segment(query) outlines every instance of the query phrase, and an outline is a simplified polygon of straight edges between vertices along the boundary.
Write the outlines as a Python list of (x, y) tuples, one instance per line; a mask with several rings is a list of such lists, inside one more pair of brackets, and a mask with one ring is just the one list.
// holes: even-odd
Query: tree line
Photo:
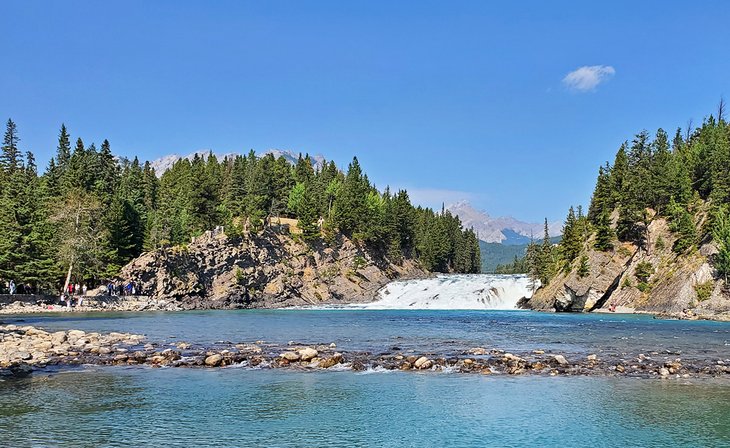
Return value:
[(405, 189), (392, 194), (388, 188), (381, 192), (370, 182), (355, 157), (343, 173), (332, 161), (314, 165), (309, 155), (301, 156), (294, 165), (285, 158), (267, 154), (259, 158), (253, 151), (220, 160), (213, 154), (180, 160), (158, 177), (150, 163), (116, 157), (105, 139), (98, 148), (77, 138), (74, 145), (65, 124), (60, 129), (56, 153), (43, 173), (39, 174), (32, 151), (21, 152), (18, 128), (12, 120), (8, 120), (0, 160), (0, 276), (52, 292), (73, 278), (91, 284), (114, 277), (124, 265), (143, 252), (165, 246), (187, 244), (191, 238), (221, 225), (229, 236), (238, 237), (261, 230), (276, 216), (298, 219), (302, 240), (309, 245), (334, 244), (338, 235), (343, 234), (361, 243), (390, 262), (399, 263), (406, 258), (415, 258), (428, 270), (440, 272), (480, 272), (479, 241), (472, 229), (463, 229), (460, 219), (446, 211), (413, 206)]
[[(652, 137), (647, 131), (642, 131), (620, 146), (612, 164), (606, 163), (600, 167), (587, 215), (583, 215), (581, 207), (571, 207), (565, 220), (561, 242), (557, 245), (550, 244), (547, 235), (541, 244), (534, 242), (528, 247), (526, 256), (510, 265), (501, 267), (503, 271), (517, 271), (526, 272), (546, 283), (562, 269), (568, 271), (575, 268), (580, 276), (589, 273), (587, 250), (613, 251), (617, 242), (631, 242), (644, 251), (663, 245), (664, 241), (649, 241), (648, 229), (651, 222), (658, 217), (665, 218), (676, 237), (672, 250), (679, 255), (696, 250), (701, 243), (714, 241), (719, 251), (711, 260), (719, 275), (727, 281), (730, 274), (730, 126), (725, 118), (725, 103), (721, 100), (716, 114), (708, 116), (697, 129), (690, 122), (685, 129), (677, 128), (672, 138), (660, 127)], [(700, 210), (708, 211), (708, 219), (701, 219)]]

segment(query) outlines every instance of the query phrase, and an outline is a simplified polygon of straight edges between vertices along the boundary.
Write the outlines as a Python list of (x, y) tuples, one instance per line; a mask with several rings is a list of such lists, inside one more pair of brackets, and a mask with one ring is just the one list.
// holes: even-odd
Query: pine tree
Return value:
[(70, 137), (64, 123), (62, 125), (59, 134), (56, 158), (55, 159), (55, 164), (58, 168), (61, 175), (65, 172), (71, 157), (71, 150)]
[(537, 271), (538, 278), (543, 285), (547, 285), (554, 274), (554, 266), (555, 262), (552, 243), (550, 239), (548, 223), (546, 217), (544, 225), (544, 235), (537, 262), (536, 272)]
[(596, 224), (596, 236), (594, 246), (597, 250), (604, 251), (613, 250), (613, 241), (615, 234), (612, 228), (608, 211), (603, 211)]
[(339, 228), (341, 232), (347, 235), (351, 235), (362, 228), (362, 219), (366, 213), (367, 203), (367, 196), (370, 189), (368, 181), (363, 175), (356, 156), (350, 164), (341, 189), (334, 201), (333, 206), (333, 219), (335, 226)]
[(581, 256), (578, 268), (577, 273), (580, 278), (583, 278), (589, 275), (590, 271), (589, 259), (587, 255), (585, 255), (585, 254)]
[(679, 254), (683, 253), (695, 245), (696, 235), (696, 230), (693, 218), (686, 207), (678, 204), (671, 197), (668, 207), (668, 211), (670, 218), (670, 229), (678, 236), (673, 246), (673, 250)]
[(579, 226), (579, 224), (575, 214), (574, 208), (571, 206), (565, 221), (563, 229), (563, 234), (560, 246), (562, 253), (567, 265), (577, 258), (581, 251), (583, 239), (583, 235)]
[(628, 157), (626, 151), (626, 143), (623, 143), (617, 153), (610, 173), (611, 195), (611, 206), (614, 207), (623, 201), (628, 189), (628, 182), (629, 168)]
[(17, 127), (13, 121), (9, 119), (7, 125), (0, 157), (0, 207), (4, 212), (0, 214), (0, 277), (7, 279), (14, 279), (17, 274), (17, 267), (27, 262), (27, 254), (22, 251), (23, 239), (23, 230), (24, 220), (21, 195), (26, 185), (25, 173), (19, 156), (20, 152), (18, 145), (19, 139)]
[(651, 170), (651, 182), (650, 187), (653, 193), (653, 200), (651, 205), (659, 212), (668, 204), (670, 198), (674, 192), (674, 187), (672, 155), (669, 150), (668, 136), (664, 130), (660, 128), (657, 132), (656, 137), (653, 143), (653, 154)]
[(730, 213), (725, 205), (718, 208), (713, 219), (714, 223), (712, 234), (715, 241), (718, 247), (718, 252), (714, 258), (713, 263), (719, 275), (723, 277), (727, 287), (730, 276)]
[(18, 147), (19, 138), (16, 124), (9, 118), (6, 125), (6, 130), (3, 141), (2, 152), (0, 155), (0, 167), (7, 178), (11, 177), (17, 170), (21, 169), (21, 158), (20, 151)]
[(299, 220), (298, 225), (302, 232), (302, 238), (307, 242), (311, 243), (320, 238), (320, 231), (318, 223), (318, 214), (315, 200), (312, 193), (311, 189), (305, 188), (300, 202), (298, 206), (299, 211), (298, 216)]
[(599, 167), (599, 172), (596, 184), (589, 208), (588, 217), (589, 221), (594, 224), (597, 224), (599, 218), (605, 211), (610, 212), (613, 208), (612, 199), (611, 168), (606, 162), (606, 165)]

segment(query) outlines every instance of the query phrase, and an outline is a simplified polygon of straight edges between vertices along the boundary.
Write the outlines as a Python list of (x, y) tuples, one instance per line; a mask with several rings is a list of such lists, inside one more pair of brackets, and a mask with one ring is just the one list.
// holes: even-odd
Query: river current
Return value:
[[(0, 446), (456, 446), (730, 446), (730, 384), (727, 379), (697, 378), (644, 379), (606, 376), (566, 377), (455, 374), (446, 372), (306, 371), (231, 367), (216, 369), (88, 366), (38, 372), (32, 378), (0, 381)], [(401, 284), (383, 296), (381, 306), (327, 309), (208, 311), (168, 313), (108, 313), (2, 316), (2, 322), (33, 325), (51, 330), (76, 328), (91, 331), (144, 333), (149, 340), (171, 344), (182, 341), (211, 345), (219, 341), (318, 344), (335, 343), (340, 351), (424, 353), (448, 356), (479, 346), (520, 353), (538, 349), (572, 358), (595, 354), (604, 359), (629, 359), (641, 354), (658, 360), (675, 359), (730, 363), (730, 324), (718, 322), (662, 320), (645, 315), (593, 314), (556, 314), (492, 309), (484, 303), (508, 305), (522, 286), (492, 283), (489, 288), (466, 288), (482, 296), (436, 293), (425, 285)], [(460, 306), (475, 303), (470, 309), (421, 309), (444, 297)], [(400, 307), (391, 300), (395, 295), (403, 298)], [(506, 302), (502, 291), (515, 291)]]

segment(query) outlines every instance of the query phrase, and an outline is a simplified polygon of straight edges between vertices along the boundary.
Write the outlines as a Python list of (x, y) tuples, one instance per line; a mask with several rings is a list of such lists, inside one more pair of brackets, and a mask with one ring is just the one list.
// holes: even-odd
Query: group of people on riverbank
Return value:
[(30, 283), (22, 284), (24, 283), (16, 284), (14, 280), (12, 279), (6, 281), (0, 281), (0, 294), (8, 294), (12, 295), (19, 294), (36, 294), (37, 290)]
[(139, 294), (139, 290), (138, 286), (134, 281), (122, 282), (114, 282), (112, 281), (107, 284), (106, 288), (108, 296), (134, 296)]
[(82, 284), (71, 282), (69, 283), (62, 292), (60, 298), (59, 302), (69, 308), (73, 306), (82, 306), (84, 298), (87, 294), (88, 290), (88, 286), (86, 284)]

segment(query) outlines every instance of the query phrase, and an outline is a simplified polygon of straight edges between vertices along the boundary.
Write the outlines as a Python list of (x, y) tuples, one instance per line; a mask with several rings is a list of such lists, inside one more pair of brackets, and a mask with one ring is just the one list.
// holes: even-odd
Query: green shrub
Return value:
[(622, 245), (618, 248), (617, 253), (623, 257), (627, 257), (631, 256), (631, 251), (627, 248), (624, 246)]
[(366, 266), (367, 262), (366, 261), (362, 256), (359, 255), (355, 257), (354, 256), (352, 268), (355, 272), (356, 271)]
[(643, 262), (638, 263), (634, 272), (635, 277), (642, 283), (648, 283), (649, 279), (654, 272), (654, 268), (653, 268), (652, 264), (646, 261), (641, 261)]
[(711, 279), (707, 281), (702, 283), (695, 284), (694, 288), (697, 295), (697, 300), (701, 302), (706, 300), (710, 298), (714, 289), (714, 283)]
[(664, 249), (665, 249), (665, 242), (662, 236), (658, 236), (657, 241), (656, 239), (655, 246), (656, 250), (660, 251)]
[(244, 285), (246, 282), (246, 280), (244, 272), (239, 268), (237, 268), (235, 275), (236, 276), (236, 280), (238, 285)]

